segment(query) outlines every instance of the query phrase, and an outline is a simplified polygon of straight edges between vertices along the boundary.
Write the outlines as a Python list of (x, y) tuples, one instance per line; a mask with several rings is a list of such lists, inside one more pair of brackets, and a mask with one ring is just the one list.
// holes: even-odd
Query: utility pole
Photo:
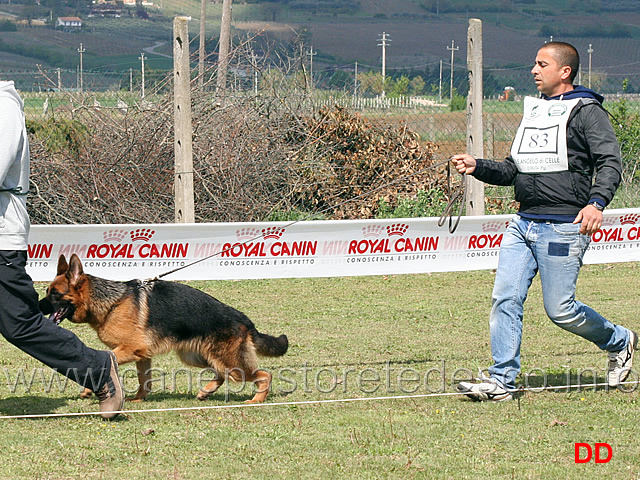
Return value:
[(206, 8), (207, 0), (201, 0), (200, 30), (199, 35), (199, 70), (198, 81), (200, 89), (202, 89), (204, 84), (204, 73), (205, 51), (205, 42)]
[(253, 68), (253, 77), (254, 95), (258, 96), (258, 70), (256, 57), (255, 52), (252, 47), (251, 55)]
[(313, 46), (310, 46), (310, 51), (306, 54), (310, 56), (310, 87), (312, 90), (314, 86), (313, 73), (313, 57), (318, 53), (313, 51)]
[(382, 42), (377, 44), (382, 47), (382, 75), (383, 89), (382, 96), (385, 97), (385, 91), (386, 69), (386, 48), (391, 41), (391, 40), (386, 32), (383, 32), (379, 41)]
[(588, 87), (591, 88), (591, 81), (592, 61), (592, 54), (594, 51), (591, 44), (590, 43), (587, 51), (589, 55), (588, 72)]
[(354, 97), (357, 97), (358, 93), (358, 63), (356, 60), (355, 64), (354, 79)]
[(226, 82), (229, 60), (229, 54), (231, 39), (231, 26), (232, 4), (232, 0), (223, 0), (223, 4), (221, 22), (220, 40), (219, 45), (219, 53), (217, 77), (217, 92), (219, 96), (224, 96), (226, 88)]
[(139, 58), (141, 61), (141, 98), (143, 98), (144, 100), (145, 94), (145, 56), (144, 51)]
[(83, 54), (86, 50), (83, 47), (82, 43), (80, 43), (80, 46), (77, 51), (80, 55), (79, 77), (79, 89), (82, 94), (83, 91)]
[(454, 53), (459, 50), (459, 45), (458, 47), (454, 46), (455, 44), (454, 40), (452, 40), (451, 47), (447, 46), (447, 50), (451, 50), (451, 64), (450, 85), (450, 101), (452, 100), (453, 96), (453, 91), (454, 69)]
[(443, 62), (444, 61), (440, 60), (440, 65), (439, 84), (439, 103), (443, 102), (442, 101), (442, 89), (443, 69)]
[(58, 91), (60, 91), (62, 90), (61, 73), (61, 69), (59, 68), (57, 68), (57, 81)]

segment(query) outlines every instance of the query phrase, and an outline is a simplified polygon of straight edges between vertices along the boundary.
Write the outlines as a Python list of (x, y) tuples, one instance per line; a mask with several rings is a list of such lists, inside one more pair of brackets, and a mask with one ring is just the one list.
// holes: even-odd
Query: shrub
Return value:
[(450, 111), (460, 111), (465, 110), (467, 106), (466, 97), (459, 95), (454, 87), (452, 99), (450, 105)]
[(640, 116), (636, 113), (631, 112), (627, 100), (623, 98), (608, 107), (612, 118), (612, 124), (620, 145), (623, 165), (623, 181), (627, 183), (640, 178), (639, 164), (640, 160)]
[(381, 198), (376, 218), (380, 219), (387, 218), (405, 218), (428, 217), (439, 217), (443, 212), (447, 204), (447, 200), (442, 189), (431, 189), (427, 191), (422, 190), (418, 191), (415, 197), (404, 197), (399, 199), (397, 206), (393, 207), (385, 200)]
[(15, 23), (7, 19), (8, 20), (4, 20), (0, 21), (0, 31), (3, 32), (15, 32), (17, 31), (17, 27)]
[(27, 121), (27, 129), (33, 134), (43, 143), (49, 152), (58, 152), (63, 151), (72, 153), (74, 158), (77, 158), (81, 150), (89, 137), (89, 128), (78, 120), (58, 117), (52, 117), (43, 121)]

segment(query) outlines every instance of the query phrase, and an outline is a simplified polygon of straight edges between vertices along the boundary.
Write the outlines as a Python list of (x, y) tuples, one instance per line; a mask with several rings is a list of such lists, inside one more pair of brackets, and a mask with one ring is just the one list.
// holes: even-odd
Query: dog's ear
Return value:
[(58, 261), (57, 270), (57, 275), (61, 275), (66, 273), (68, 269), (68, 265), (65, 256), (61, 254)]
[(83, 278), (84, 274), (82, 264), (79, 258), (75, 253), (71, 257), (69, 264), (68, 271), (66, 272), (66, 276), (71, 284), (76, 286), (80, 283)]

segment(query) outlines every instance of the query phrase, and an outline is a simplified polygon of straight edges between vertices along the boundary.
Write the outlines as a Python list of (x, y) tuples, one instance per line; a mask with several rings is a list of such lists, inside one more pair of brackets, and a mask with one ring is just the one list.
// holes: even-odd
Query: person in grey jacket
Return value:
[(457, 390), (475, 400), (503, 401), (512, 399), (517, 376), (521, 368), (520, 358), (524, 302), (533, 278), (540, 272), (545, 312), (556, 325), (590, 341), (609, 354), (607, 379), (609, 387), (617, 387), (629, 377), (638, 339), (633, 331), (611, 322), (591, 308), (575, 299), (577, 277), (592, 234), (601, 228), (604, 208), (610, 203), (621, 180), (620, 150), (606, 112), (602, 106), (603, 97), (588, 88), (572, 85), (579, 68), (579, 54), (571, 44), (550, 41), (538, 51), (531, 73), (542, 98), (526, 97), (524, 104), (524, 114), (509, 155), (503, 162), (474, 158), (467, 154), (454, 155), (451, 160), (459, 173), (472, 175), (479, 180), (496, 185), (513, 185), (516, 199), (520, 204), (519, 213), (509, 224), (501, 243), (499, 261), (492, 296), (490, 319), (490, 338), (494, 364), (488, 369), (489, 375), (478, 382), (460, 382)]
[(84, 387), (93, 390), (99, 399), (101, 416), (108, 419), (115, 418), (124, 405), (124, 393), (118, 374), (116, 358), (113, 352), (100, 351), (89, 348), (72, 332), (58, 326), (44, 317), (39, 308), (39, 298), (26, 269), (30, 223), (26, 206), (26, 195), (29, 189), (30, 157), (23, 102), (11, 81), (0, 81), (0, 332), (10, 343)]

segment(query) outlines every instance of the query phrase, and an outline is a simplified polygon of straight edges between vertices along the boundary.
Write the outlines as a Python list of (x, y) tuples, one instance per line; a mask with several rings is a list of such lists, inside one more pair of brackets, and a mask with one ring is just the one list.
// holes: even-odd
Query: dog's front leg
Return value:
[(135, 346), (124, 344), (125, 345), (120, 345), (114, 348), (113, 351), (116, 356), (117, 361), (119, 366), (133, 361), (139, 362), (148, 357), (147, 353), (148, 351), (146, 347), (142, 348), (138, 348)]
[(137, 373), (139, 384), (139, 388), (134, 398), (132, 399), (128, 399), (128, 401), (137, 402), (143, 401), (152, 388), (151, 373), (151, 365), (152, 363), (150, 358), (144, 358), (136, 362)]
[(196, 398), (199, 400), (205, 400), (213, 393), (218, 390), (220, 386), (225, 382), (225, 377), (216, 372), (216, 378), (211, 381), (203, 388), (199, 392)]

